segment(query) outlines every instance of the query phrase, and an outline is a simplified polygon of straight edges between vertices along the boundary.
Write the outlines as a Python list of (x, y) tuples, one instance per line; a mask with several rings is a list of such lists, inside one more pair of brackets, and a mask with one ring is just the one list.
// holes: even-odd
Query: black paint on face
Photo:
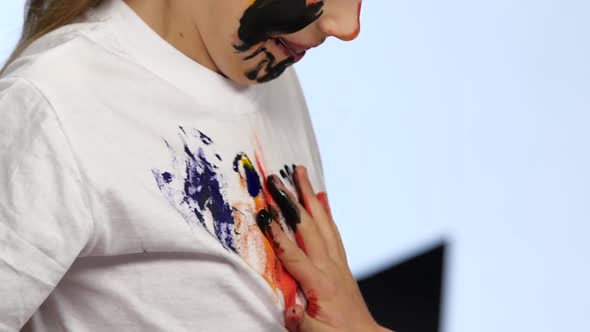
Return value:
[[(245, 60), (251, 59), (259, 54), (264, 53), (266, 58), (259, 62), (255, 69), (246, 72), (246, 77), (251, 80), (255, 80), (261, 83), (267, 82), (276, 78), (282, 74), (286, 69), (289, 66), (294, 63), (294, 58), (290, 57), (276, 64), (276, 57), (264, 47), (254, 52), (252, 55), (245, 58)], [(265, 69), (266, 75), (260, 76), (261, 69)]]
[[(322, 9), (324, 5), (324, 1), (320, 1), (307, 6), (307, 0), (256, 0), (245, 12), (240, 21), (240, 26), (238, 30), (238, 37), (242, 43), (233, 47), (239, 52), (245, 52), (252, 49), (255, 45), (273, 38), (275, 36), (286, 34), (290, 34), (299, 31), (316, 21), (323, 14)], [(284, 72), (286, 68), (295, 62), (293, 57), (277, 63), (274, 55), (264, 48), (260, 48), (243, 60), (249, 60), (262, 53), (266, 54), (266, 59), (262, 60), (255, 69), (245, 73), (250, 80), (255, 80), (259, 82), (265, 82), (274, 79)], [(266, 73), (263, 77), (259, 77), (260, 72), (265, 67)]]

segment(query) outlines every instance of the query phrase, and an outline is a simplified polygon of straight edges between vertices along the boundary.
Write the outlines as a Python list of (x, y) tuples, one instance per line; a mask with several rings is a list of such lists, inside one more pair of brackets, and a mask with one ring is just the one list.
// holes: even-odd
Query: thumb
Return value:
[(327, 332), (332, 331), (329, 327), (322, 323), (310, 317), (306, 312), (303, 306), (299, 305), (296, 305), (289, 308), (285, 311), (285, 325), (290, 332)]

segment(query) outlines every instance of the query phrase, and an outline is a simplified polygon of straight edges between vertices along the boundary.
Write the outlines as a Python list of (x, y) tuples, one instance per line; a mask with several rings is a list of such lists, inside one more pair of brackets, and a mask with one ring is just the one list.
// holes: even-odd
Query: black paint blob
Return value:
[(321, 1), (307, 6), (306, 0), (256, 0), (245, 12), (240, 21), (240, 26), (238, 30), (238, 36), (242, 43), (241, 45), (235, 45), (236, 50), (243, 52), (250, 49), (255, 45), (280, 34), (290, 34), (303, 29), (318, 19), (323, 14), (322, 9), (325, 1)]
[(276, 178), (270, 175), (267, 180), (269, 192), (274, 200), (280, 208), (282, 213), (285, 218), (287, 224), (295, 233), (297, 230), (297, 226), (301, 221), (299, 208), (296, 205), (283, 190), (279, 189), (277, 185)]
[(267, 210), (263, 209), (258, 212), (256, 220), (259, 227), (264, 233), (266, 233), (270, 227), (270, 223), (272, 222), (271, 216), (272, 217), (271, 213)]
[(288, 181), (293, 185), (295, 185), (294, 178), (295, 166), (293, 163), (292, 167), (291, 169), (289, 165), (284, 165), (284, 169), (282, 169), (279, 171), (282, 178)]

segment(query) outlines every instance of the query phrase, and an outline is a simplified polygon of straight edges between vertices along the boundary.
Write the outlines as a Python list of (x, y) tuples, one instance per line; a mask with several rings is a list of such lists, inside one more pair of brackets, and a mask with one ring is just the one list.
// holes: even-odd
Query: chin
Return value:
[(280, 77), (284, 72), (288, 68), (286, 68), (278, 74), (278, 72), (270, 73), (259, 73), (256, 77), (248, 76), (248, 72), (247, 68), (242, 71), (233, 72), (228, 75), (221, 73), (219, 74), (239, 85), (244, 86), (250, 86), (267, 83), (272, 81)]

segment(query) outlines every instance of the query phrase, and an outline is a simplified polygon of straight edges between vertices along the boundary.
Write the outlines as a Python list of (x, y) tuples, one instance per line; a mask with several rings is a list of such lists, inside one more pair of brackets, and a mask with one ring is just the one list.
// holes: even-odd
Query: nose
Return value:
[(333, 36), (344, 41), (350, 41), (355, 39), (360, 33), (360, 19), (362, 0), (324, 0), (325, 4), (323, 10), (323, 14), (318, 22), (319, 28), (326, 36)]

